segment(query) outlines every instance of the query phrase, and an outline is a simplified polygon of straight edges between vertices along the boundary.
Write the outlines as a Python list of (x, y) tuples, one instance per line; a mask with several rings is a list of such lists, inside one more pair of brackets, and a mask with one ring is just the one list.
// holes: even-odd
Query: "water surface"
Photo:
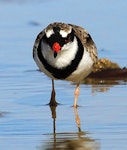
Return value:
[[(0, 16), (1, 20), (0, 27), (0, 105), (0, 150), (25, 150), (76, 149), (105, 150), (126, 150), (127, 148), (127, 98), (127, 84), (126, 79), (120, 80), (101, 80), (81, 85), (81, 90), (78, 103), (80, 107), (76, 110), (73, 109), (73, 93), (76, 86), (68, 82), (60, 81), (56, 81), (55, 84), (57, 95), (57, 101), (61, 104), (52, 110), (47, 104), (50, 100), (51, 82), (44, 74), (39, 72), (37, 67), (32, 58), (32, 47), (37, 34), (48, 24), (55, 21), (60, 21), (72, 23), (85, 27), (91, 34), (97, 46), (99, 54), (99, 57), (106, 57), (120, 64), (121, 67), (127, 66), (127, 53), (126, 49), (127, 45), (127, 29), (126, 31), (127, 23), (127, 1), (105, 1), (98, 0), (94, 1), (90, 0), (89, 2), (83, 1), (60, 1), (56, 0), (52, 1), (4, 1), (0, 0)], [(77, 116), (80, 120), (80, 128), (75, 121)]]

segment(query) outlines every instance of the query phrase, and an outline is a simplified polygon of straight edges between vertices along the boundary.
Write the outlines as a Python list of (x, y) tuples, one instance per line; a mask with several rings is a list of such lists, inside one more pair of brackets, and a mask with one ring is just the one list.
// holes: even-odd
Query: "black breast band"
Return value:
[(40, 40), (39, 47), (38, 45), (37, 52), (39, 59), (44, 66), (46, 70), (48, 70), (55, 78), (60, 79), (64, 79), (68, 77), (71, 73), (75, 71), (79, 64), (83, 56), (84, 50), (83, 46), (78, 37), (76, 37), (78, 42), (78, 47), (79, 47), (75, 57), (68, 66), (62, 68), (58, 68), (54, 67), (49, 64), (48, 63), (43, 56), (41, 50), (41, 41), (43, 40)]

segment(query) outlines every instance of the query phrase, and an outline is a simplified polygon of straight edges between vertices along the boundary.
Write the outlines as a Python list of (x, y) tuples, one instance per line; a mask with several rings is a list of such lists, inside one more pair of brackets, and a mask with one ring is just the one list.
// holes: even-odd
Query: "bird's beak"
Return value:
[(59, 43), (57, 42), (56, 42), (52, 45), (52, 49), (54, 52), (54, 58), (56, 58), (58, 53), (61, 49), (61, 47)]
[(54, 52), (54, 58), (58, 57), (57, 56), (57, 52)]

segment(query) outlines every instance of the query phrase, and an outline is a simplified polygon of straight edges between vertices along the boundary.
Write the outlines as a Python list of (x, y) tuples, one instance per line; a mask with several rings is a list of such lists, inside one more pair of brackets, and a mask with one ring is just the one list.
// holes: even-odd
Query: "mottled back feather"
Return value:
[(94, 63), (96, 63), (98, 58), (97, 55), (97, 50), (96, 46), (91, 37), (89, 33), (83, 28), (82, 27), (71, 24), (68, 25), (71, 25), (74, 31), (75, 31), (75, 35), (80, 39), (82, 44), (86, 47), (86, 49), (90, 54), (91, 58), (93, 59)]

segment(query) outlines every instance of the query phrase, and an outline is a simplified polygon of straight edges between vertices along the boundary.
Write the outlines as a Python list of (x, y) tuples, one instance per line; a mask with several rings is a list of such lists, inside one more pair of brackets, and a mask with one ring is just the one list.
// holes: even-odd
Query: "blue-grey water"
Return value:
[[(113, 0), (108, 1), (106, 0), (91, 0), (87, 1), (83, 0), (79, 1), (73, 0), (66, 0), (62, 1), (56, 0), (49, 1), (43, 0), (32, 1), (28, 0), (1, 0), (0, 3), (0, 150), (61, 150), (65, 149), (86, 150), (127, 150), (127, 84), (126, 80), (101, 82), (97, 84), (82, 84), (78, 103), (80, 107), (76, 110), (73, 109), (73, 93), (76, 86), (69, 82), (59, 81), (54, 82), (57, 94), (57, 101), (62, 105), (58, 105), (55, 110), (51, 110), (47, 103), (49, 102), (51, 89), (51, 81), (44, 74), (39, 72), (37, 67), (32, 58), (32, 48), (37, 34), (50, 23), (55, 21), (59, 21), (76, 24), (82, 26), (88, 30), (92, 36), (98, 48), (99, 57), (104, 57), (118, 63), (122, 67), (127, 66), (127, 1)], [(75, 119), (76, 115), (80, 118), (81, 126), (79, 132)]]

